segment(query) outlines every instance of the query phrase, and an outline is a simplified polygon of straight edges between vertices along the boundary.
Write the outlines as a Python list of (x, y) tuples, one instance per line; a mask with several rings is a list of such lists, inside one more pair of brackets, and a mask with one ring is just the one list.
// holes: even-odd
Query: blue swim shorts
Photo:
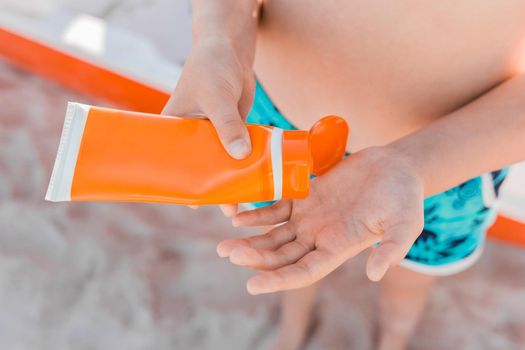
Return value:
[[(482, 252), (487, 228), (492, 224), (496, 216), (495, 205), (499, 190), (508, 172), (506, 168), (473, 178), (453, 188), (425, 199), (424, 204), (424, 228), (406, 256), (401, 265), (414, 271), (430, 275), (450, 275), (464, 270), (476, 262)], [(296, 129), (280, 112), (270, 99), (260, 84), (257, 82), (254, 102), (247, 119), (248, 123), (274, 126), (287, 130)], [(271, 204), (271, 202), (252, 203), (253, 208)]]

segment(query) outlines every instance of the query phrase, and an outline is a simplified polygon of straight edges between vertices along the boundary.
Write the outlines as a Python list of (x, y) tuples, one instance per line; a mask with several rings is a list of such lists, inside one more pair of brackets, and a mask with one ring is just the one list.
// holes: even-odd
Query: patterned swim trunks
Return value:
[[(453, 188), (425, 199), (424, 204), (424, 229), (411, 248), (401, 265), (414, 271), (430, 275), (450, 275), (464, 270), (476, 262), (482, 251), (487, 228), (492, 224), (496, 216), (495, 205), (499, 190), (509, 170), (506, 168), (473, 178)], [(257, 82), (254, 102), (247, 119), (248, 123), (274, 126), (287, 130), (296, 129), (278, 110), (259, 83)], [(255, 208), (271, 204), (271, 202), (251, 203)]]

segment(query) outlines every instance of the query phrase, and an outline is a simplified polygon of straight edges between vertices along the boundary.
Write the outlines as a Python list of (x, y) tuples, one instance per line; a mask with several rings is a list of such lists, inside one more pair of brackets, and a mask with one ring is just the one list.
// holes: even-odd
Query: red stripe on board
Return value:
[(169, 97), (165, 92), (80, 58), (68, 53), (56, 49), (34, 40), (0, 27), (0, 54), (22, 68), (50, 79), (81, 93), (94, 97), (103, 99), (127, 109), (143, 112), (159, 113)]

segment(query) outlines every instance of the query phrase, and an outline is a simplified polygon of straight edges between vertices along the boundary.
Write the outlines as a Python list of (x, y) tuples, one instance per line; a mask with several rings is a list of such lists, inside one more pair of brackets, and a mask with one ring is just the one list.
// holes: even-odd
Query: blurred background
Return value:
[[(196, 211), (180, 206), (131, 204), (56, 203), (43, 202), (57, 148), (67, 101), (118, 107), (118, 102), (105, 99), (92, 90), (82, 94), (22, 69), (0, 55), (0, 349), (128, 349), (263, 349), (271, 341), (278, 319), (278, 295), (249, 297), (243, 284), (251, 272), (231, 266), (216, 256), (215, 245), (226, 237), (246, 235), (250, 232), (232, 228), (216, 208), (203, 208)], [(185, 57), (191, 45), (191, 12), (189, 0), (0, 0), (0, 27), (32, 37), (62, 50), (74, 53), (150, 86), (165, 94), (175, 87)], [(433, 293), (430, 305), (413, 342), (416, 349), (525, 349), (525, 251), (523, 247), (489, 241), (480, 262), (468, 271), (439, 282)], [(348, 263), (327, 278), (317, 307), (318, 321), (307, 349), (371, 349), (376, 321), (375, 286), (365, 278), (363, 256)], [(513, 186), (504, 188), (507, 210), (518, 216), (523, 215), (524, 181), (524, 166), (519, 164), (513, 174)]]

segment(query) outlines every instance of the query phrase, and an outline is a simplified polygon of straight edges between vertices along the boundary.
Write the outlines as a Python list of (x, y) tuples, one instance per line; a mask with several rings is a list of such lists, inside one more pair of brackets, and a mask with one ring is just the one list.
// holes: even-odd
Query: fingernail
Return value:
[(389, 266), (388, 265), (384, 265), (380, 267), (376, 267), (375, 269), (370, 269), (369, 274), (368, 272), (369, 278), (369, 279), (375, 282), (377, 282), (381, 280), (385, 274), (388, 269)]
[(269, 287), (269, 286), (263, 275), (258, 275), (251, 277), (247, 282), (247, 283), (246, 287), (249, 294), (253, 295), (257, 295), (274, 292), (280, 290), (273, 288)]
[(229, 255), (230, 261), (231, 263), (239, 265), (244, 265), (247, 263), (248, 257), (244, 248), (234, 248), (230, 253), (230, 257)]
[(248, 293), (254, 296), (259, 294), (259, 292), (256, 287), (253, 286), (253, 283), (250, 283), (250, 281), (248, 281), (246, 287)]
[(223, 258), (228, 257), (229, 254), (228, 253), (227, 248), (225, 243), (222, 242), (217, 245), (216, 251), (219, 257)]
[(228, 150), (231, 156), (237, 159), (242, 159), (246, 157), (249, 154), (250, 150), (249, 146), (245, 140), (240, 139), (233, 142), (228, 146)]

